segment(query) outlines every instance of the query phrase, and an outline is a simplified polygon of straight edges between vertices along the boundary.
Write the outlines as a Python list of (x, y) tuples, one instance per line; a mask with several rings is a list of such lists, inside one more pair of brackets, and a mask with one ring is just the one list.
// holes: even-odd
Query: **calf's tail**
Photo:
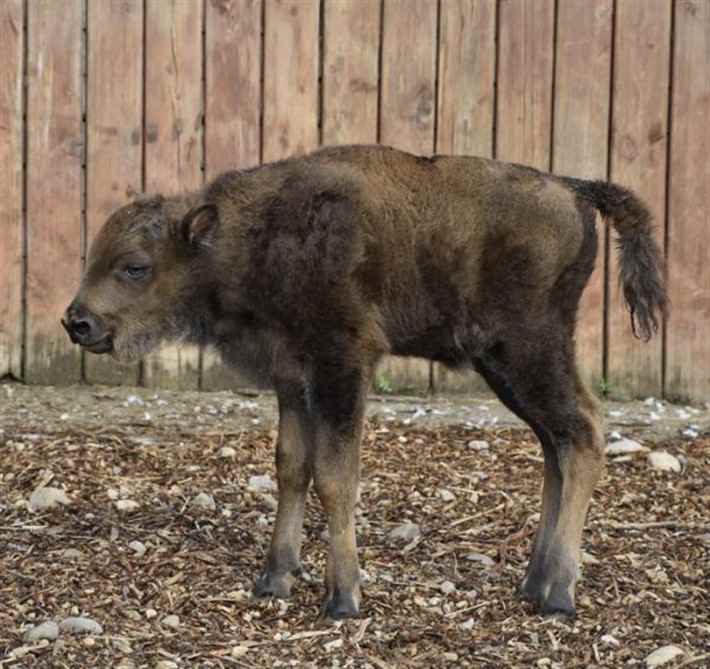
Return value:
[(618, 236), (617, 245), (619, 256), (619, 280), (630, 315), (633, 333), (637, 338), (647, 341), (657, 332), (661, 321), (668, 311), (664, 262), (659, 248), (653, 236), (653, 223), (651, 214), (643, 202), (630, 191), (614, 184), (602, 181), (590, 181), (568, 178), (563, 180), (581, 197), (589, 201), (613, 227)]

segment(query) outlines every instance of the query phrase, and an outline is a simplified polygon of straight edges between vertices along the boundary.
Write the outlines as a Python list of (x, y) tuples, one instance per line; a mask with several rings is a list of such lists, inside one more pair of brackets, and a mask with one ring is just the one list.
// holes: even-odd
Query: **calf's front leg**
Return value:
[(356, 541), (355, 510), (359, 480), (359, 456), (366, 391), (370, 373), (363, 370), (339, 370), (332, 367), (326, 367), (314, 373), (315, 447), (313, 465), (313, 473), (315, 488), (326, 514), (330, 541), (326, 572), (326, 594), (321, 611), (322, 617), (334, 620), (358, 616), (360, 600), (360, 575)]

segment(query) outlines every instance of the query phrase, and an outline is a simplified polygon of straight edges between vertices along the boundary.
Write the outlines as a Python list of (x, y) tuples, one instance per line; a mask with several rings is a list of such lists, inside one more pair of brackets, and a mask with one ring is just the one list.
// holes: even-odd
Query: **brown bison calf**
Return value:
[(331, 619), (358, 615), (360, 595), (354, 514), (359, 476), (359, 449), (366, 394), (377, 362), (385, 354), (426, 357), (454, 368), (473, 368), (483, 376), (504, 404), (530, 425), (541, 442), (545, 458), (541, 519), (521, 593), (546, 613), (574, 614), (574, 595), (583, 523), (592, 492), (603, 466), (603, 439), (597, 404), (577, 373), (573, 335), (578, 304), (597, 255), (596, 210), (612, 221), (618, 234), (621, 282), (635, 332), (647, 340), (656, 329), (666, 303), (659, 251), (653, 240), (649, 213), (631, 193), (612, 184), (551, 176), (526, 167), (470, 157), (421, 158), (385, 147), (337, 147), (244, 171), (225, 173), (199, 191), (180, 197), (151, 197), (126, 205), (111, 216), (93, 242), (83, 282), (63, 321), (73, 341), (95, 353), (111, 353), (118, 359), (134, 361), (167, 340), (184, 340), (217, 347), (226, 362), (273, 384), (278, 396), (280, 423), (276, 460), (280, 500), (269, 556), (254, 593), (287, 597), (298, 571), (305, 496), (312, 479), (327, 516), (330, 540), (323, 613)]

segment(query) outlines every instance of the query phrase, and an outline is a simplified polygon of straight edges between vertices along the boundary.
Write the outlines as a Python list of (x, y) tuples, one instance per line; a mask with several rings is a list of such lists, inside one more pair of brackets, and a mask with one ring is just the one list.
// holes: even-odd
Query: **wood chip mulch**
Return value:
[[(364, 444), (361, 505), (358, 514), (360, 552), (364, 581), (362, 619), (329, 625), (317, 621), (325, 559), (324, 518), (313, 495), (309, 498), (303, 559), (306, 574), (288, 602), (251, 600), (251, 583), (263, 563), (273, 525), (275, 492), (251, 491), (249, 477), (273, 473), (273, 432), (250, 430), (186, 433), (154, 425), (114, 426), (98, 430), (48, 425), (23, 432), (15, 427), (0, 433), (0, 667), (373, 667), (646, 667), (645, 658), (655, 649), (672, 643), (684, 652), (667, 667), (710, 667), (710, 438), (671, 441), (654, 446), (682, 457), (682, 473), (656, 472), (642, 453), (610, 464), (594, 496), (584, 543), (586, 558), (577, 595), (578, 617), (574, 623), (540, 617), (514, 594), (524, 572), (537, 519), (542, 465), (540, 450), (529, 431), (506, 429), (480, 431), (459, 426), (423, 429), (392, 423), (369, 422)], [(46, 620), (60, 621), (69, 616), (89, 616), (101, 625), (104, 633), (92, 636), (61, 635), (56, 641), (24, 642), (25, 631)], [(71, 504), (35, 514), (27, 508), (30, 495), (40, 485), (64, 488)], [(389, 538), (390, 530), (407, 521), (420, 525), (422, 536), (401, 544)], [(201, 492), (215, 499), (216, 510), (197, 508), (190, 502)], [(476, 439), (488, 441), (491, 448), (477, 452), (466, 445)], [(117, 500), (137, 501), (134, 512), (118, 511)], [(223, 446), (233, 447), (235, 457), (219, 457)], [(142, 556), (128, 544), (137, 540), (146, 547)]]

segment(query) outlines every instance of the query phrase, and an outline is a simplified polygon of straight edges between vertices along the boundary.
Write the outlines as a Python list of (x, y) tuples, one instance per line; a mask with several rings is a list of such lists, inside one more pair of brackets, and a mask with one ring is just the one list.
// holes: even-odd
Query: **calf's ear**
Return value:
[(184, 242), (195, 248), (202, 246), (212, 246), (219, 224), (217, 208), (214, 204), (202, 204), (191, 209), (184, 217), (179, 225), (180, 235)]

